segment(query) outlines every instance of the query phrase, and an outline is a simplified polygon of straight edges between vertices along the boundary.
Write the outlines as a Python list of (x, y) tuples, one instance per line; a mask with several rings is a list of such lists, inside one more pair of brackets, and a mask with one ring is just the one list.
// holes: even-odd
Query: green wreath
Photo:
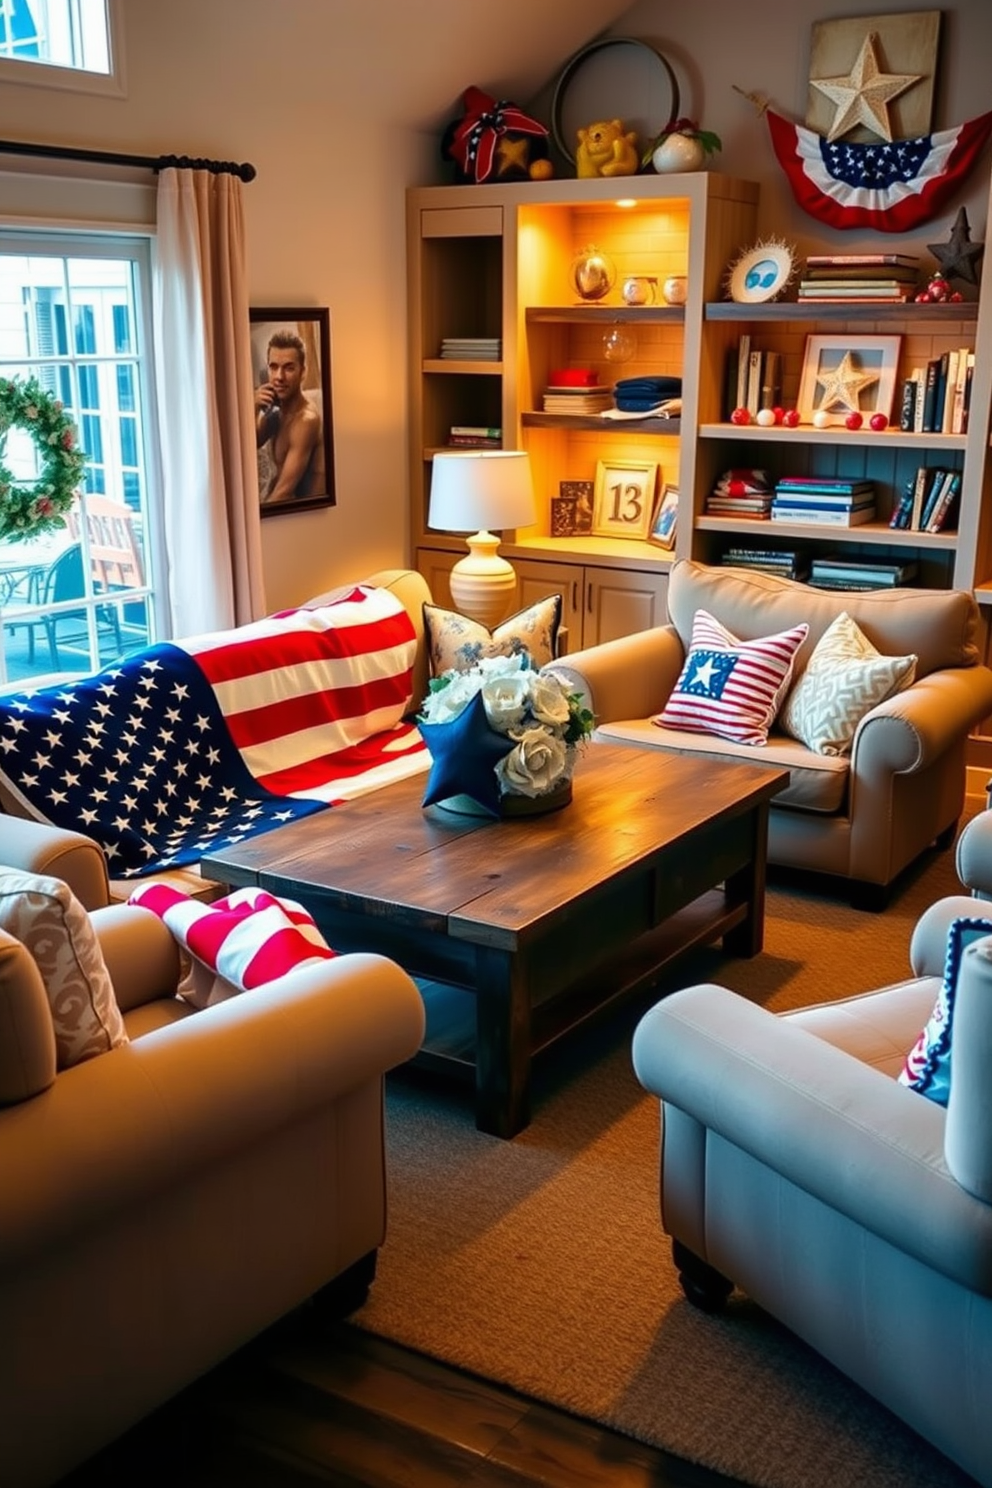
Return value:
[[(61, 403), (33, 378), (25, 380), (0, 378), (0, 539), (22, 540), (65, 526), (63, 515), (73, 503), (84, 472), (87, 455), (77, 444), (75, 427)], [(3, 461), (8, 431), (17, 427), (28, 432), (34, 440), (41, 464), (40, 476), (29, 484), (18, 484)]]

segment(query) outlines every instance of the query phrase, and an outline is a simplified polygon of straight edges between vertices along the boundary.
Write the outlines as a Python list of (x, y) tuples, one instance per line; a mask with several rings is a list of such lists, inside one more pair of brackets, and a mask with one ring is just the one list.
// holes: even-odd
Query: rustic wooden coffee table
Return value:
[(378, 950), (424, 981), (429, 1030), (417, 1064), (475, 1076), (477, 1128), (510, 1138), (529, 1122), (531, 1059), (569, 1029), (621, 998), (647, 990), (677, 953), (721, 937), (727, 951), (749, 957), (762, 949), (768, 802), (787, 783), (788, 771), (747, 763), (726, 763), (617, 745), (593, 744), (579, 758), (572, 804), (553, 813), (498, 822), (420, 806), (426, 777), (414, 777), (204, 858), (204, 875), (231, 885), (256, 885), (304, 904), (336, 950)]

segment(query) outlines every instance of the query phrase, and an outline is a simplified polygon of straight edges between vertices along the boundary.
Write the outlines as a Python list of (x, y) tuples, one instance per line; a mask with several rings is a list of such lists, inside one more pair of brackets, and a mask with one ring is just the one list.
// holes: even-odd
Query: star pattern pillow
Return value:
[(834, 620), (815, 647), (804, 672), (786, 698), (779, 720), (782, 728), (817, 753), (838, 757), (849, 752), (859, 723), (872, 708), (913, 681), (918, 658), (914, 655), (886, 656), (878, 652), (849, 614), (843, 612)]
[(431, 604), (424, 604), (425, 629), (432, 676), (439, 676), (450, 670), (467, 670), (484, 657), (528, 654), (534, 668), (538, 669), (556, 658), (563, 597), (557, 593), (541, 600), (503, 621), (491, 631), (487, 626), (460, 614)]
[(992, 933), (992, 920), (980, 917), (960, 917), (953, 920), (949, 927), (942, 982), (933, 1010), (927, 1023), (909, 1054), (903, 1069), (898, 1077), (899, 1082), (943, 1106), (948, 1104), (950, 1088), (952, 1030), (958, 979), (964, 950), (974, 941)]
[(694, 616), (689, 655), (662, 713), (651, 720), (660, 726), (692, 732), (707, 733), (752, 746), (765, 746), (769, 727), (791, 682), (798, 651), (809, 632), (806, 622), (781, 632), (748, 641), (739, 640), (708, 612), (700, 608)]

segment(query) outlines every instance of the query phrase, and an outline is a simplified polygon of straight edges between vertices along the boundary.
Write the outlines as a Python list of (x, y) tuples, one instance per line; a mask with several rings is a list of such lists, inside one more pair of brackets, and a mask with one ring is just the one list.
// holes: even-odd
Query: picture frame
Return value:
[(591, 534), (592, 524), (594, 483), (590, 481), (560, 481), (559, 486), (559, 496), (551, 499), (551, 518), (550, 533), (552, 537), (562, 537)]
[(262, 518), (335, 505), (329, 309), (325, 308), (264, 308), (249, 310), (254, 396), (253, 418), (256, 432), (259, 507)]
[(673, 486), (663, 485), (651, 524), (648, 536), (650, 541), (668, 550), (672, 550), (675, 546), (679, 499), (679, 490)]
[(807, 335), (797, 407), (802, 423), (810, 424), (818, 411), (826, 414), (827, 426), (843, 425), (848, 412), (860, 412), (866, 420), (878, 411), (891, 420), (902, 335)]
[(594, 485), (592, 534), (605, 537), (646, 539), (650, 528), (659, 469), (658, 462), (617, 460), (598, 461)]

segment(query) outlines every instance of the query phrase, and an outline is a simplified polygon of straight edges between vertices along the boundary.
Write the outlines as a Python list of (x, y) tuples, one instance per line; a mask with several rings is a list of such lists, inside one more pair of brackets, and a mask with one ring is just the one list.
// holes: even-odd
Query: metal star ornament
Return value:
[(889, 74), (881, 71), (876, 51), (877, 35), (870, 31), (865, 37), (852, 70), (848, 75), (821, 79), (810, 79), (811, 86), (824, 94), (835, 106), (835, 114), (827, 138), (830, 143), (860, 124), (889, 143), (893, 138), (887, 104), (922, 79), (922, 75)]
[(851, 352), (846, 352), (835, 368), (817, 373), (817, 384), (823, 388), (823, 396), (817, 408), (827, 411), (840, 407), (852, 412), (860, 410), (860, 393), (866, 387), (879, 380), (879, 373), (858, 367)]
[(944, 244), (927, 244), (927, 248), (937, 261), (944, 277), (948, 279), (955, 278), (973, 285), (978, 284), (978, 264), (984, 252), (985, 243), (970, 243), (970, 228), (966, 211), (962, 205), (958, 211), (948, 242)]

